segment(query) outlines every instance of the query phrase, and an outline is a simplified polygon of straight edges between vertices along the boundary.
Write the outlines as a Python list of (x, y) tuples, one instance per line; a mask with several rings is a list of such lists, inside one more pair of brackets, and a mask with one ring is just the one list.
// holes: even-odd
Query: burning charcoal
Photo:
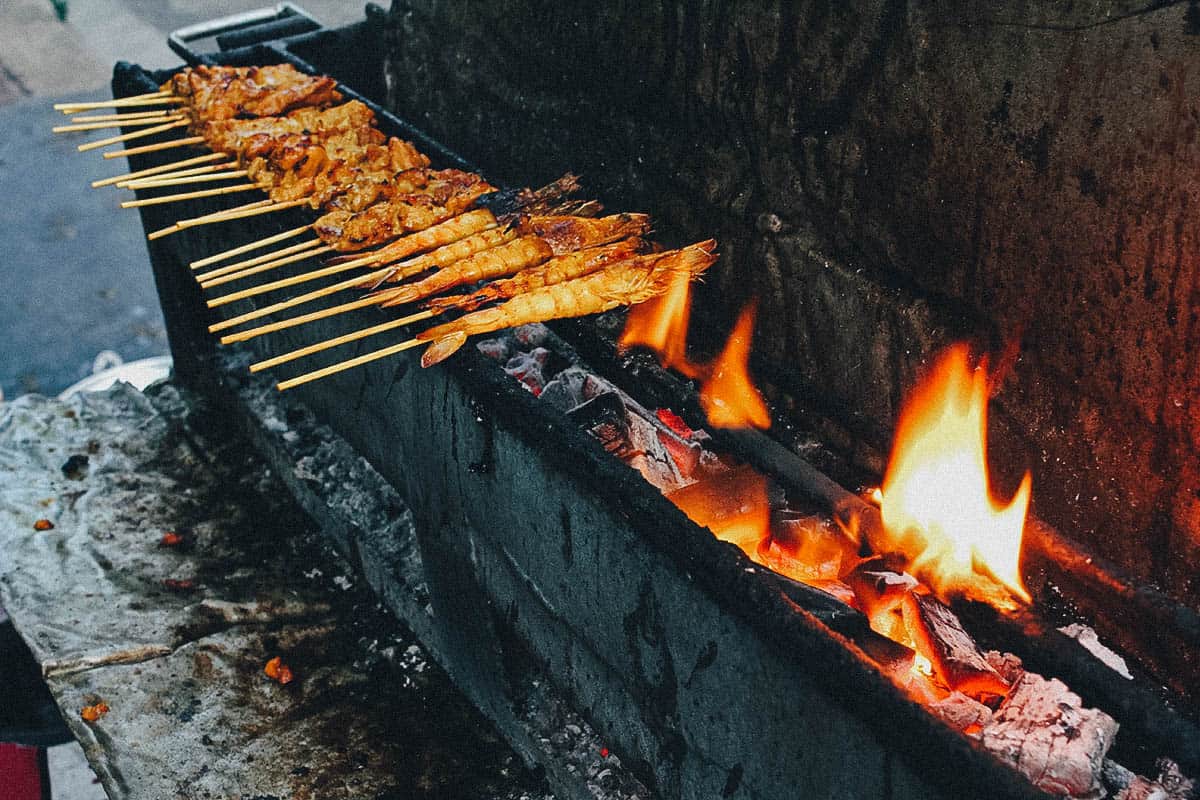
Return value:
[(1061, 633), (1078, 641), (1080, 645), (1091, 653), (1100, 661), (1126, 679), (1132, 681), (1132, 676), (1125, 661), (1121, 656), (1104, 645), (1099, 639), (1094, 629), (1089, 626), (1077, 623), (1073, 623), (1058, 629)]
[(1105, 759), (1101, 769), (1101, 777), (1103, 785), (1109, 794), (1116, 800), (1172, 800), (1165, 789), (1159, 784), (1134, 773), (1113, 761)]
[(855, 593), (858, 607), (868, 616), (872, 629), (890, 638), (906, 641), (904, 622), (901, 612), (901, 603), (918, 583), (916, 579), (906, 573), (898, 572), (883, 558), (874, 558), (860, 564), (843, 579)]
[(793, 511), (785, 511), (775, 515), (771, 525), (771, 536), (763, 540), (758, 549), (758, 561), (776, 571), (807, 583), (818, 581), (837, 581), (843, 570), (843, 564), (855, 555), (849, 541), (825, 517), (817, 515), (803, 515)]
[(481, 340), (476, 344), (477, 349), (486, 356), (499, 362), (507, 362), (512, 353), (511, 340), (500, 338), (493, 338)]
[(568, 412), (568, 417), (597, 438), (606, 451), (623, 459), (632, 456), (629, 438), (629, 422), (624, 406), (619, 396), (613, 391), (592, 398), (574, 408)]
[(543, 323), (532, 323), (513, 328), (511, 335), (519, 347), (529, 349), (540, 347), (544, 344), (549, 334), (549, 330)]
[(1020, 771), (1038, 788), (1053, 795), (1080, 798), (1099, 798), (1104, 794), (1100, 778), (1104, 758), (1118, 730), (1117, 722), (1100, 710), (1083, 708), (1080, 699), (1058, 680), (1047, 680), (1039, 675), (1027, 672), (1017, 682), (989, 724), (984, 727), (981, 740), (985, 748)]
[(638, 415), (628, 413), (629, 427), (629, 439), (634, 455), (627, 463), (642, 472), (643, 476), (664, 493), (669, 493), (692, 483), (680, 470), (669, 450), (663, 445), (659, 430), (652, 424)]
[(854, 636), (854, 640), (881, 668), (884, 672), (895, 677), (899, 682), (903, 682), (903, 677), (909, 674), (913, 667), (916, 652), (911, 649), (889, 638), (870, 631), (869, 635)]
[(1010, 685), (1014, 684), (1024, 673), (1023, 661), (1019, 657), (1012, 653), (989, 650), (983, 655), (986, 661)]
[(755, 554), (762, 540), (769, 535), (769, 515), (765, 477), (747, 464), (715, 474), (668, 495), (670, 500), (698, 525), (709, 528), (719, 539), (733, 543), (748, 554)]
[(946, 698), (930, 704), (930, 710), (951, 727), (970, 736), (979, 737), (984, 726), (991, 722), (993, 716), (991, 710), (982, 704), (960, 692), (954, 691)]
[(1005, 696), (1010, 686), (985, 659), (972, 638), (962, 626), (956, 615), (946, 606), (933, 597), (907, 591), (902, 604), (904, 621), (919, 653), (930, 661), (940, 679), (952, 690), (958, 690), (976, 699), (992, 696)]
[(504, 368), (507, 373), (517, 379), (536, 396), (540, 395), (545, 385), (543, 370), (548, 360), (550, 352), (543, 348), (536, 348), (528, 352), (520, 352), (511, 357)]
[(539, 397), (564, 412), (568, 412), (584, 403), (586, 399), (583, 394), (583, 387), (589, 373), (577, 367), (568, 367), (557, 374), (553, 381), (548, 382)]

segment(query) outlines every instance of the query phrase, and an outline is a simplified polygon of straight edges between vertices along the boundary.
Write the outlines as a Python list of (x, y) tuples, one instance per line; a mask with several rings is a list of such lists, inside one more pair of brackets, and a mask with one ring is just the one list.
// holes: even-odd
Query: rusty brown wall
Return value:
[(784, 385), (804, 386), (834, 406), (890, 426), (902, 388), (936, 344), (966, 332), (991, 345), (1018, 340), (1020, 357), (998, 395), (996, 450), (1034, 467), (1038, 513), (1137, 573), (1188, 595), (1200, 560), (1200, 413), (1196, 307), (1200, 92), (1200, 3), (853, 0), (837, 2), (620, 2), (584, 5), (510, 0), (481, 4), (412, 0), (391, 9), (388, 80), (391, 105), (477, 160), (496, 178), (521, 183), (546, 179), (569, 167), (615, 206), (653, 211), (665, 240), (717, 235), (725, 257), (701, 296), (707, 321), (719, 330), (751, 294), (762, 300), (756, 347), (762, 373)]

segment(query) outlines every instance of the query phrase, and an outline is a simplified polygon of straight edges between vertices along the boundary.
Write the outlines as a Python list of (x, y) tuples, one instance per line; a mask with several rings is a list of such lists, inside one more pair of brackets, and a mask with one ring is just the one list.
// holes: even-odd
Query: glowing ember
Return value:
[(667, 497), (691, 519), (702, 527), (708, 527), (719, 539), (733, 543), (753, 558), (756, 554), (759, 546), (769, 535), (770, 519), (766, 478), (747, 464), (710, 479), (701, 481), (671, 493)]
[(751, 303), (741, 313), (722, 352), (710, 367), (710, 375), (701, 389), (701, 402), (710, 424), (716, 427), (735, 428), (751, 426), (764, 429), (770, 427), (770, 415), (763, 399), (749, 376), (748, 363), (756, 312), (755, 304)]
[(999, 581), (1022, 601), (1031, 601), (1019, 574), (1021, 538), (1031, 490), (1031, 476), (1027, 473), (1009, 504), (997, 503), (991, 496), (986, 455), (986, 376), (983, 369), (970, 369), (968, 347), (958, 344), (938, 359), (920, 386), (908, 396), (897, 425), (895, 444), (882, 488), (881, 510), (884, 527), (893, 540), (890, 544), (912, 561), (911, 571), (943, 595), (958, 593), (995, 601), (994, 581)]
[(689, 362), (686, 353), (686, 339), (690, 316), (690, 286), (691, 276), (684, 272), (679, 272), (667, 293), (630, 308), (619, 344), (621, 350), (640, 345), (645, 346), (659, 354), (662, 366), (674, 368), (687, 377), (698, 377), (700, 369)]

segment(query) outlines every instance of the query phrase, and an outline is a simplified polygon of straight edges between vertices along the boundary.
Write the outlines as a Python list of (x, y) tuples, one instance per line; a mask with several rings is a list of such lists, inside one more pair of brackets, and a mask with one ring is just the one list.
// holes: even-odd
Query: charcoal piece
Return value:
[(1083, 707), (1080, 698), (1069, 690), (1061, 681), (1026, 672), (1017, 682), (989, 724), (984, 727), (981, 738), (983, 746), (1001, 760), (1014, 766), (1037, 787), (1053, 795), (1080, 798), (1099, 798), (1104, 796), (1101, 777), (1104, 758), (1118, 731), (1117, 722), (1102, 711)]
[(586, 399), (583, 393), (584, 384), (588, 377), (588, 373), (579, 367), (568, 367), (557, 374), (554, 379), (547, 383), (540, 397), (543, 401), (550, 403), (564, 412), (568, 412), (584, 403)]
[(618, 394), (613, 391), (592, 398), (569, 411), (567, 416), (598, 439), (606, 451), (624, 460), (633, 456), (630, 440), (629, 421), (623, 404)]
[(993, 716), (991, 710), (986, 706), (960, 692), (955, 691), (945, 698), (930, 704), (930, 711), (957, 731), (976, 737), (980, 735), (984, 726), (991, 722)]
[(506, 338), (490, 338), (478, 341), (476, 344), (477, 349), (489, 358), (501, 362), (507, 362), (511, 356), (512, 350), (512, 344), (510, 339)]
[(907, 591), (902, 602), (904, 621), (919, 653), (929, 659), (941, 680), (951, 689), (960, 691), (976, 699), (1006, 695), (1010, 686), (986, 660), (953, 611), (935, 598)]
[(990, 650), (984, 653), (984, 658), (992, 668), (997, 671), (1008, 684), (1014, 684), (1024, 673), (1023, 660), (1013, 653)]
[(1096, 632), (1092, 627), (1078, 623), (1073, 623), (1058, 629), (1059, 631), (1069, 637), (1074, 639), (1100, 661), (1114, 671), (1128, 680), (1132, 680), (1132, 676), (1124, 659), (1101, 642)]
[(512, 356), (505, 365), (505, 372), (518, 380), (536, 396), (540, 395), (546, 383), (543, 371), (550, 355), (549, 351), (543, 348), (536, 348), (528, 352), (519, 352)]
[(685, 439), (664, 425), (657, 428), (657, 434), (660, 442), (671, 456), (681, 474), (686, 477), (691, 477), (700, 463), (703, 449), (699, 443)]
[(525, 349), (540, 347), (544, 344), (549, 334), (548, 328), (543, 323), (531, 323), (512, 329), (511, 334), (518, 346)]
[(869, 630), (866, 634), (853, 637), (855, 642), (877, 663), (885, 673), (901, 678), (909, 673), (912, 668), (915, 658), (915, 651), (898, 642)]
[(627, 463), (640, 471), (646, 479), (664, 493), (668, 493), (692, 483), (678, 468), (674, 459), (661, 441), (659, 426), (639, 415), (631, 413), (627, 415), (629, 427), (629, 439), (632, 456)]

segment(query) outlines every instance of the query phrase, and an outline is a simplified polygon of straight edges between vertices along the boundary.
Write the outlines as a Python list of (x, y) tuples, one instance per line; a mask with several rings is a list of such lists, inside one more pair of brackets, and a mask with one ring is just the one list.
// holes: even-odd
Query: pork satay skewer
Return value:
[(715, 242), (710, 240), (684, 249), (660, 254), (649, 269), (642, 265), (631, 265), (631, 261), (617, 263), (589, 275), (518, 296), (496, 307), (474, 312), (452, 322), (437, 326), (409, 340), (279, 382), (276, 388), (282, 391), (426, 344), (431, 345), (422, 357), (422, 366), (429, 366), (444, 359), (458, 350), (470, 336), (525, 324), (558, 318), (584, 316), (609, 310), (624, 305), (635, 305), (666, 292), (679, 272), (685, 272), (694, 278), (716, 261)]
[(53, 108), (66, 114), (73, 114), (86, 110), (136, 106), (145, 104), (153, 105), (182, 102), (182, 98), (175, 96), (171, 90), (160, 90), (154, 92), (102, 101), (70, 102), (55, 103)]
[[(544, 286), (583, 276), (616, 262), (633, 259), (645, 243), (640, 239), (629, 239), (617, 243), (554, 257), (540, 266), (521, 272), (538, 273), (521, 282), (511, 280), (506, 288), (492, 294), (489, 299), (513, 298), (523, 286)], [(453, 309), (467, 308), (472, 310), (485, 302), (480, 295), (467, 294), (448, 297), (433, 301), (425, 310), (314, 344), (252, 364), (249, 371), (256, 372), (341, 345), (432, 318)], [(652, 259), (658, 256), (643, 256), (642, 259)], [(648, 267), (653, 261), (643, 261)]]
[(56, 133), (76, 132), (107, 129), (111, 128), (149, 126), (184, 120), (185, 116), (181, 114), (162, 116), (131, 120), (115, 121), (98, 121), (66, 124), (52, 127), (51, 132)]
[(211, 153), (179, 161), (148, 168), (102, 179), (92, 182), (92, 188), (97, 188), (108, 185), (117, 184), (125, 180), (152, 175), (169, 174), (175, 171), (181, 171), (193, 165), (200, 164), (208, 164), (228, 158), (225, 153)]
[(104, 147), (109, 145), (146, 137), (190, 125), (187, 119), (177, 119), (170, 122), (136, 131), (90, 142), (77, 146), (78, 151), (83, 152)]
[(258, 185), (251, 183), (233, 185), (232, 186), (174, 194), (159, 197), (147, 198), (129, 201), (125, 201), (120, 204), (120, 208), (131, 208), (169, 203), (192, 199), (217, 196), (259, 189)]
[(107, 151), (101, 154), (104, 159), (111, 159), (159, 151), (179, 147), (203, 144), (205, 140), (203, 136), (194, 136), (176, 139), (115, 151)]
[(120, 187), (132, 190), (142, 189), (163, 188), (175, 186), (234, 179), (246, 177), (246, 170), (227, 170), (220, 172), (213, 172), (206, 174), (196, 174), (184, 176), (174, 176), (167, 178), (160, 178), (156, 176), (146, 179), (124, 182)]
[(174, 109), (168, 109), (110, 114), (73, 116), (70, 122), (73, 124), (99, 122), (110, 122), (139, 121), (145, 119), (161, 118), (178, 115), (182, 111)]

